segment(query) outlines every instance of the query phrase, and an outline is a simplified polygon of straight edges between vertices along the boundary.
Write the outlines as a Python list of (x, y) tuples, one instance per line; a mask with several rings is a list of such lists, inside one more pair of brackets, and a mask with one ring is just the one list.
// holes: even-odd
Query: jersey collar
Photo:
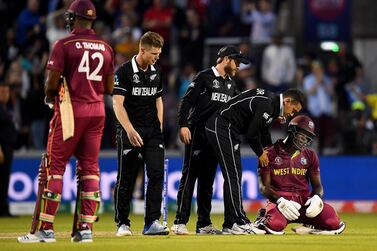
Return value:
[(94, 36), (95, 32), (93, 29), (88, 29), (76, 28), (70, 33), (75, 34), (93, 34)]
[[(137, 55), (133, 56), (132, 60), (131, 60), (133, 72), (136, 73), (140, 72), (139, 71), (139, 68), (136, 61), (136, 56)], [(152, 71), (156, 71), (155, 67), (153, 66), (155, 65), (150, 65), (150, 70)]]
[[(217, 70), (213, 65), (211, 68), (216, 78), (217, 77), (221, 77), (221, 76)], [(227, 77), (227, 78), (231, 80), (231, 78), (228, 74)]]

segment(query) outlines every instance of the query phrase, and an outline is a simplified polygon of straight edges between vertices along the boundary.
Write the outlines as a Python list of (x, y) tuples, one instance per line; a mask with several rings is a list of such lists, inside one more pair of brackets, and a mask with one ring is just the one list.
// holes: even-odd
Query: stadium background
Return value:
[[(193, 75), (199, 70), (213, 64), (218, 48), (225, 44), (235, 44), (251, 58), (251, 65), (242, 65), (236, 80), (241, 89), (260, 87), (265, 87), (266, 83), (262, 76), (262, 50), (271, 44), (272, 38), (279, 33), (283, 34), (283, 41), (294, 53), (295, 70), (294, 77), (289, 86), (303, 89), (305, 78), (311, 74), (312, 61), (320, 61), (323, 66), (323, 73), (330, 79), (332, 90), (327, 93), (332, 103), (323, 120), (321, 114), (315, 120), (323, 130), (318, 132), (322, 140), (313, 145), (321, 157), (321, 167), (326, 199), (341, 211), (377, 212), (377, 190), (377, 139), (376, 132), (377, 108), (375, 95), (377, 88), (376, 54), (377, 42), (376, 17), (373, 12), (377, 7), (377, 2), (372, 0), (341, 0), (337, 1), (313, 0), (277, 0), (267, 1), (237, 0), (178, 0), (174, 1), (94, 0), (98, 17), (94, 29), (115, 48), (117, 67), (137, 52), (138, 39), (144, 30), (153, 30), (161, 33), (166, 41), (160, 61), (165, 73), (164, 99), (165, 111), (164, 135), (167, 147), (167, 157), (170, 161), (169, 184), (169, 200), (173, 208), (175, 197), (174, 192), (178, 185), (182, 146), (177, 139), (176, 113), (179, 100)], [(10, 86), (11, 98), (7, 105), (19, 134), (19, 141), (13, 163), (9, 193), (12, 213), (19, 214), (31, 213), (29, 203), (35, 199), (35, 180), (40, 154), (45, 146), (48, 123), (52, 113), (43, 103), (44, 70), (50, 48), (55, 40), (65, 35), (63, 13), (69, 1), (61, 0), (30, 0), (10, 1), (0, 0), (0, 30), (1, 34), (0, 56), (0, 81)], [(111, 210), (111, 189), (115, 173), (114, 116), (111, 109), (111, 98), (106, 97), (107, 118), (100, 162), (103, 173), (102, 187), (105, 192), (105, 210)], [(245, 177), (244, 194), (248, 209), (254, 210), (261, 205), (261, 196), (258, 191), (255, 177), (256, 159), (245, 145), (243, 149)], [(260, 2), (267, 4), (264, 14), (274, 17), (276, 21), (264, 28), (267, 33), (257, 33), (257, 21), (247, 22), (246, 17), (256, 2), (256, 12), (263, 14)], [(70, 202), (75, 198), (73, 172), (68, 171), (65, 180), (63, 199), (68, 211)], [(221, 192), (215, 193), (215, 211), (221, 211)], [(281, 126), (275, 125), (273, 129), (274, 140), (283, 135)], [(138, 210), (142, 193), (136, 189), (134, 210)], [(359, 87), (362, 95), (355, 95), (354, 87)], [(221, 180), (216, 180), (215, 191), (220, 191), (217, 187)]]

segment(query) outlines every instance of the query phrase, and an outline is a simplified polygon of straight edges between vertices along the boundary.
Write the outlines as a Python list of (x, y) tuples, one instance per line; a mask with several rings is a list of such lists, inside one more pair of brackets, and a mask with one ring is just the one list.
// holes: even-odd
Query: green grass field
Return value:
[[(177, 236), (173, 235), (163, 236), (144, 236), (140, 234), (143, 226), (143, 220), (142, 216), (131, 216), (132, 224), (133, 236), (125, 237), (115, 237), (115, 225), (113, 222), (113, 215), (109, 214), (101, 215), (101, 219), (94, 227), (94, 242), (87, 244), (80, 244), (70, 243), (70, 233), (72, 216), (67, 214), (59, 214), (56, 219), (55, 230), (57, 239), (57, 243), (20, 244), (15, 241), (19, 235), (27, 233), (30, 226), (31, 216), (26, 216), (14, 218), (0, 218), (0, 250), (4, 251), (11, 250), (36, 250), (40, 251), (47, 250), (55, 251), (62, 250), (68, 251), (75, 250), (85, 250), (94, 251), (99, 250), (112, 251), (135, 250), (139, 251), (148, 250), (202, 251), (213, 250), (219, 251), (228, 250), (253, 250), (260, 251), (264, 250), (291, 251), (302, 250), (306, 251), (349, 250), (377, 250), (377, 214), (341, 214), (340, 216), (347, 224), (347, 228), (343, 234), (336, 236), (321, 236), (307, 235), (301, 236), (296, 234), (291, 231), (292, 224), (286, 230), (286, 234), (282, 236), (275, 236), (267, 235), (257, 236), (253, 235), (245, 236), (197, 236), (194, 234), (186, 236)], [(213, 215), (213, 221), (216, 226), (220, 228), (222, 221), (222, 215)], [(189, 230), (194, 232), (196, 215), (192, 215), (192, 220), (189, 224)], [(249, 214), (250, 219), (254, 218), (254, 214)], [(171, 219), (174, 213), (169, 213)]]

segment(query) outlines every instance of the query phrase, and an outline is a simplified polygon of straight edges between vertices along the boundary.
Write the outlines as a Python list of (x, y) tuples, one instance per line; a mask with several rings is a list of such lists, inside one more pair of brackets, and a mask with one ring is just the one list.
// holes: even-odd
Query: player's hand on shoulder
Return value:
[(310, 218), (314, 218), (315, 217), (322, 212), (323, 208), (324, 205), (322, 200), (318, 195), (314, 195), (314, 196), (310, 198), (306, 201), (305, 206), (308, 206), (307, 210), (306, 208), (306, 213), (305, 215)]
[(269, 163), (268, 155), (268, 151), (267, 150), (263, 150), (263, 152), (261, 156), (259, 156), (258, 160), (261, 166), (264, 167), (268, 165)]
[(138, 132), (134, 129), (132, 128), (127, 131), (127, 135), (130, 142), (132, 146), (137, 147), (139, 147), (143, 146), (143, 141), (141, 137)]
[(299, 210), (301, 207), (302, 206), (298, 203), (294, 201), (285, 199), (286, 198), (280, 197), (277, 201), (278, 209), (288, 221), (293, 221), (298, 219), (300, 215)]
[(189, 128), (187, 127), (181, 127), (180, 130), (180, 140), (185, 144), (189, 144), (191, 140), (191, 132)]

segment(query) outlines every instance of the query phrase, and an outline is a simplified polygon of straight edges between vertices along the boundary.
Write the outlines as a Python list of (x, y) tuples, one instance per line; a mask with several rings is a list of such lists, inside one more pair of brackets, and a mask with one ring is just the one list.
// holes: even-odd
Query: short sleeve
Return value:
[(161, 97), (163, 93), (163, 79), (161, 71), (161, 69), (158, 69), (159, 78), (159, 82), (158, 84), (156, 96), (159, 97)]
[(124, 68), (124, 65), (123, 65), (115, 72), (114, 79), (114, 86), (112, 95), (121, 95), (125, 96), (127, 91), (127, 81), (126, 72)]
[(47, 65), (47, 69), (62, 72), (64, 69), (64, 61), (65, 57), (64, 52), (64, 47), (63, 43), (59, 40), (55, 42), (55, 43), (53, 46)]

